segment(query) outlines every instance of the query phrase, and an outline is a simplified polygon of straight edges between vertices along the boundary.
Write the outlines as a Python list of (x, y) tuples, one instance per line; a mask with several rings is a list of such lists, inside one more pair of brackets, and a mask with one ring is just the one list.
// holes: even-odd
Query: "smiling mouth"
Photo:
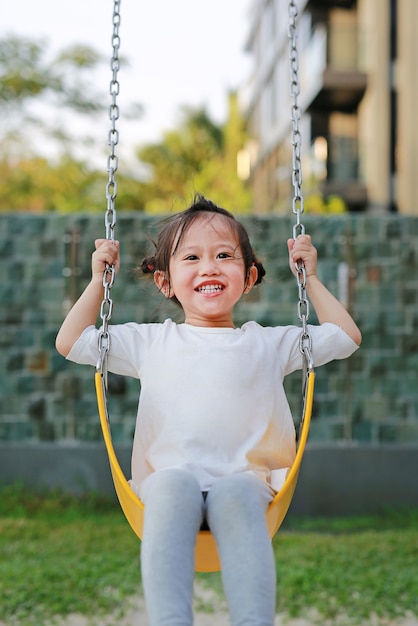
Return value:
[(199, 293), (208, 294), (218, 293), (222, 291), (223, 291), (224, 287), (219, 284), (215, 284), (217, 285), (205, 285), (201, 286), (196, 289)]

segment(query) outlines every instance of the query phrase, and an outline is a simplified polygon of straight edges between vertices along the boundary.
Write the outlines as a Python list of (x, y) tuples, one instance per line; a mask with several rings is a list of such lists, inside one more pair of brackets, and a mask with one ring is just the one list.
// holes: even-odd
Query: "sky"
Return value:
[[(119, 102), (121, 108), (120, 143), (124, 141), (137, 145), (161, 139), (163, 131), (173, 127), (179, 119), (179, 106), (184, 104), (196, 107), (205, 106), (214, 120), (221, 123), (226, 119), (227, 91), (243, 83), (249, 72), (249, 57), (244, 51), (245, 40), (248, 30), (248, 11), (250, 0), (122, 0), (120, 6), (121, 19), (120, 30), (121, 43), (119, 56), (129, 58), (129, 67), (122, 64), (119, 76), (121, 87)], [(10, 34), (47, 40), (51, 53), (74, 43), (88, 44), (110, 58), (112, 51), (111, 41), (113, 29), (112, 18), (113, 0), (1, 0), (0, 38)], [(132, 100), (144, 105), (144, 117), (134, 123), (123, 120), (123, 106)], [(110, 60), (99, 76), (106, 95), (111, 77)]]

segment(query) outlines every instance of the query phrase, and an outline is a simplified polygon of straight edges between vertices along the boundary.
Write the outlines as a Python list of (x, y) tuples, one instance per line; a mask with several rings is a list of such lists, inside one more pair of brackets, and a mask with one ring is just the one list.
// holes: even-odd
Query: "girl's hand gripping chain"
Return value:
[(120, 247), (119, 242), (106, 239), (95, 239), (95, 250), (92, 255), (92, 281), (99, 280), (102, 284), (104, 272), (107, 266), (114, 266), (116, 276), (118, 274), (120, 267)]
[(296, 240), (290, 238), (287, 242), (289, 253), (289, 264), (292, 272), (296, 277), (296, 264), (298, 261), (302, 261), (305, 267), (306, 274), (306, 278), (316, 275), (317, 263), (317, 253), (316, 248), (313, 246), (310, 235), (303, 234), (305, 235), (299, 235)]
[(76, 341), (87, 327), (96, 323), (103, 297), (103, 277), (107, 265), (114, 265), (116, 275), (120, 267), (120, 249), (119, 242), (106, 239), (98, 239), (95, 243), (96, 250), (92, 253), (92, 277), (90, 282), (78, 300), (74, 305), (66, 317), (57, 335), (56, 344), (58, 351), (66, 357)]
[(351, 316), (345, 308), (329, 291), (317, 276), (317, 249), (313, 246), (310, 235), (299, 235), (296, 240), (290, 239), (287, 242), (289, 254), (289, 262), (292, 273), (296, 276), (296, 262), (303, 261), (306, 273), (306, 285), (307, 293), (318, 318), (319, 323), (331, 322), (341, 327), (353, 340), (359, 346), (361, 342), (361, 333)]

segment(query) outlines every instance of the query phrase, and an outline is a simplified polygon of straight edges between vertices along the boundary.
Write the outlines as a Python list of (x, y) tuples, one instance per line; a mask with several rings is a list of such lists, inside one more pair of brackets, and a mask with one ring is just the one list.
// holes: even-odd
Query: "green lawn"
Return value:
[[(99, 615), (116, 611), (140, 589), (139, 544), (116, 504), (93, 496), (77, 499), (58, 493), (41, 496), (15, 486), (0, 489), (0, 622), (25, 626), (43, 626), (51, 616), (72, 614)], [(410, 611), (418, 616), (418, 510), (387, 511), (378, 516), (357, 518), (300, 520), (290, 517), (274, 540), (278, 577), (277, 595), (279, 611), (297, 617), (314, 609), (328, 620), (343, 613), (356, 626), (367, 621), (372, 614), (385, 618), (396, 617)], [(200, 584), (221, 590), (220, 576), (199, 574)]]

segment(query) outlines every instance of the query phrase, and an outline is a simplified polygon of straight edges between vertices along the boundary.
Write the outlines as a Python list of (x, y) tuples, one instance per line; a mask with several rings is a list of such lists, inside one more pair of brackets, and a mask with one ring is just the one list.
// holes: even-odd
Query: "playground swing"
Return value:
[[(114, 283), (115, 274), (113, 266), (106, 266), (103, 278), (104, 295), (100, 311), (102, 326), (99, 335), (99, 351), (95, 377), (95, 382), (99, 416), (114, 485), (122, 510), (135, 533), (141, 538), (143, 525), (144, 505), (131, 488), (119, 464), (112, 441), (107, 403), (106, 374), (106, 363), (110, 340), (108, 323), (112, 315), (113, 303), (111, 296), (111, 289)], [(298, 307), (298, 316), (301, 322), (300, 348), (304, 361), (303, 384), (303, 409), (296, 457), (283, 486), (270, 503), (266, 516), (267, 525), (271, 538), (277, 532), (289, 508), (295, 489), (308, 436), (312, 409), (315, 376), (311, 351), (311, 341), (308, 331), (309, 304), (306, 293), (306, 273), (302, 263), (297, 263)], [(294, 193), (292, 204), (292, 210), (296, 217), (293, 233), (294, 238), (305, 232), (304, 226), (301, 222), (301, 215), (303, 211), (303, 198), (301, 194), (302, 177), (300, 152), (301, 142), (299, 123), (301, 112), (298, 102), (299, 89), (298, 64), (296, 41), (296, 20), (298, 12), (295, 0), (289, 0), (289, 20), (290, 64), (292, 107), (291, 111), (292, 127), (292, 181)], [(111, 104), (109, 108), (109, 115), (111, 126), (108, 137), (110, 152), (108, 159), (108, 167), (109, 179), (106, 187), (107, 207), (105, 218), (106, 238), (113, 240), (116, 221), (115, 201), (117, 194), (117, 183), (115, 179), (115, 173), (118, 167), (118, 159), (115, 150), (119, 137), (116, 127), (116, 122), (119, 117), (117, 98), (119, 91), (118, 73), (119, 67), (119, 50), (120, 0), (114, 0), (112, 45), (113, 53), (111, 60), (112, 78), (110, 85)], [(195, 552), (195, 561), (196, 571), (207, 572), (220, 570), (220, 563), (215, 540), (210, 531), (201, 529), (198, 535)]]

